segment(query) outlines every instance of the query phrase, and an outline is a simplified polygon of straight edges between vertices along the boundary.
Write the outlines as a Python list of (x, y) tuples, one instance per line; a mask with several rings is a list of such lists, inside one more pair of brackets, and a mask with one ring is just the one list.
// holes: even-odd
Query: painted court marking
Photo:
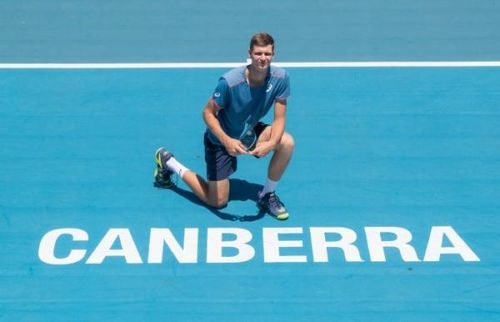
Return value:
[[(183, 63), (0, 63), (0, 69), (177, 69), (188, 68), (190, 69), (229, 68), (240, 66), (245, 62), (185, 62)], [(385, 62), (382, 61), (378, 62), (275, 62), (274, 65), (289, 68), (387, 68), (430, 67), (500, 67), (500, 61), (387, 61)]]

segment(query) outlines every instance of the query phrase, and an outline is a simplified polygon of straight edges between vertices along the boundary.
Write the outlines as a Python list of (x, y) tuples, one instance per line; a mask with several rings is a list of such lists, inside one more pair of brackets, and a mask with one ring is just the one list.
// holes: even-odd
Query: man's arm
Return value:
[(203, 110), (203, 118), (207, 126), (210, 130), (225, 147), (230, 155), (235, 156), (242, 154), (248, 154), (243, 144), (238, 140), (232, 138), (227, 135), (222, 128), (216, 116), (218, 109), (212, 98), (210, 99)]

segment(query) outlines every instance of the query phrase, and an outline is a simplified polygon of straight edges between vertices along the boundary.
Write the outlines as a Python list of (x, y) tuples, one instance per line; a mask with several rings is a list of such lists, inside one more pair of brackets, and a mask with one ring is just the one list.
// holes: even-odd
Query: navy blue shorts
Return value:
[[(213, 144), (208, 138), (206, 132), (204, 137), (205, 153), (205, 158), (207, 169), (207, 179), (210, 181), (219, 181), (227, 178), (237, 170), (237, 158), (229, 154), (223, 145)], [(255, 125), (254, 130), (258, 138), (265, 128), (270, 125), (260, 122)]]

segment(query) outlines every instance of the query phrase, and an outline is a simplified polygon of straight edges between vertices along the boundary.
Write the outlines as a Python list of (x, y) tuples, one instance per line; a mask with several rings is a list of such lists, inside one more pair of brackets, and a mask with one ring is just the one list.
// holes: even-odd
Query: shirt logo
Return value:
[(214, 95), (215, 98), (217, 98), (221, 96), (220, 92), (215, 92)]
[(266, 91), (266, 93), (270, 92), (273, 87), (274, 86), (270, 83), (267, 88)]

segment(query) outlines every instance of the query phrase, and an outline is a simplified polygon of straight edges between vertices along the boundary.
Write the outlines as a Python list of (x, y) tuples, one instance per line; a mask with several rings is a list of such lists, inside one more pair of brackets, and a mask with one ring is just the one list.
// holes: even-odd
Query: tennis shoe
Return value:
[(260, 197), (259, 197), (257, 201), (257, 205), (261, 210), (266, 212), (272, 216), (279, 220), (284, 220), (288, 219), (289, 215), (284, 205), (279, 198), (274, 192), (269, 192)]
[(160, 188), (171, 188), (175, 185), (172, 180), (173, 171), (172, 171), (167, 167), (166, 162), (174, 155), (162, 147), (156, 151), (155, 156), (156, 168), (154, 172), (154, 186)]

